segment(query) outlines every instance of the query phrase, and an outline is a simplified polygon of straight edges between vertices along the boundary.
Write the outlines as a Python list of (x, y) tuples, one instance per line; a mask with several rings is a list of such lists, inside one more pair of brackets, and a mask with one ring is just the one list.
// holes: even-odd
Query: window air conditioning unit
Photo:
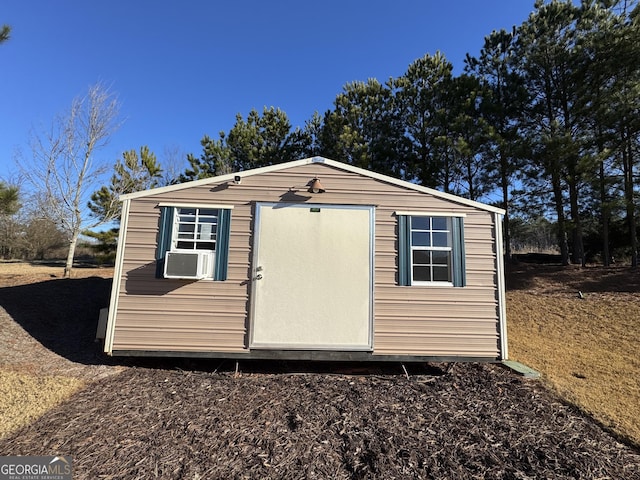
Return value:
[(168, 251), (165, 256), (164, 273), (164, 278), (191, 279), (202, 279), (211, 275), (212, 268), (212, 254), (208, 252), (176, 252)]

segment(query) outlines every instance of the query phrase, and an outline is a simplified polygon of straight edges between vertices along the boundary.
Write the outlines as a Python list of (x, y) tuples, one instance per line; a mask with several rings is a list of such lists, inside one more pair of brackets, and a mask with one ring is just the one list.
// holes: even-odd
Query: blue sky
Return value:
[(533, 0), (352, 0), (312, 2), (297, 1), (131, 0), (5, 0), (0, 8), (0, 24), (12, 25), (12, 38), (0, 46), (0, 180), (15, 177), (15, 154), (19, 149), (29, 156), (29, 130), (45, 127), (77, 97), (98, 81), (108, 84), (120, 100), (123, 124), (106, 148), (97, 153), (98, 159), (113, 162), (125, 151), (147, 145), (162, 160), (165, 148), (200, 155), (200, 140), (205, 133), (216, 138), (221, 130), (227, 131), (233, 126), (237, 112), (245, 117), (252, 108), (278, 107), (287, 113), (293, 126), (303, 126), (315, 111), (324, 113), (347, 82), (376, 78), (381, 81), (402, 75), (411, 62), (427, 53), (443, 52), (460, 73), (466, 53), (477, 54), (490, 31), (521, 24), (533, 8)]

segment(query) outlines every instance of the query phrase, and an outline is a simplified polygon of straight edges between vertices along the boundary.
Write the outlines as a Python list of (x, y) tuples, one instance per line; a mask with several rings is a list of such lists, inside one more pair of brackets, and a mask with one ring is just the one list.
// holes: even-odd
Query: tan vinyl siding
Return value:
[[(155, 261), (159, 216), (158, 204), (161, 199), (154, 197), (132, 200), (118, 307), (118, 314), (113, 350), (188, 351), (243, 351), (246, 333), (247, 299), (248, 235), (242, 233), (244, 223), (246, 232), (250, 223), (248, 206), (244, 212), (246, 219), (242, 218), (242, 209), (234, 208), (232, 215), (232, 225), (228, 270), (228, 280), (223, 282), (203, 281), (191, 281), (155, 278)], [(203, 201), (197, 196), (178, 196), (176, 202)], [(243, 240), (247, 242), (246, 248), (242, 246)]]
[[(375, 206), (374, 354), (448, 355), (499, 358), (499, 346), (495, 238), (492, 213), (368, 177), (345, 171), (320, 163), (312, 163), (282, 170), (244, 177), (241, 183), (207, 184), (131, 199), (113, 346), (113, 350), (125, 350), (227, 352), (247, 352), (251, 261), (252, 255), (254, 202), (320, 203)], [(186, 281), (155, 278), (155, 259), (160, 203), (233, 204), (227, 281)], [(466, 286), (462, 288), (444, 287), (398, 286), (397, 218), (393, 213), (398, 210), (429, 213), (442, 212), (464, 214)], [(327, 191), (314, 197), (306, 193), (306, 183), (317, 175)]]

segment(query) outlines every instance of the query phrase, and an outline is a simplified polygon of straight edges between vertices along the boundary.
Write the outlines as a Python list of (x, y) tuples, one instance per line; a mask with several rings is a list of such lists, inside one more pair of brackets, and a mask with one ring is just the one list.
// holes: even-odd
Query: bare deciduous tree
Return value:
[(114, 132), (119, 126), (119, 101), (101, 82), (89, 87), (85, 96), (74, 99), (69, 111), (55, 119), (47, 131), (33, 132), (31, 138), (31, 160), (20, 164), (21, 170), (27, 180), (37, 191), (42, 202), (42, 213), (53, 220), (66, 233), (69, 247), (64, 272), (64, 277), (69, 277), (72, 269), (76, 246), (80, 233), (87, 228), (93, 228), (102, 223), (101, 219), (92, 218), (87, 207), (89, 197), (111, 165), (94, 159), (96, 151), (105, 146)]
[(178, 145), (164, 146), (161, 166), (162, 164), (162, 178), (160, 179), (159, 186), (167, 186), (176, 183), (181, 173), (185, 171), (186, 158), (187, 156)]

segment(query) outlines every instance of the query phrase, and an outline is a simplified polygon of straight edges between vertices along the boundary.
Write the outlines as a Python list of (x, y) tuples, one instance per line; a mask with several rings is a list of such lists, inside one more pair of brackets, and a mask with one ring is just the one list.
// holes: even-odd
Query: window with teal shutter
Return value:
[(453, 243), (452, 247), (453, 257), (453, 287), (462, 287), (466, 286), (466, 269), (464, 243), (464, 223), (462, 217), (452, 217), (452, 237)]
[(160, 207), (160, 216), (156, 256), (156, 278), (163, 278), (164, 266), (166, 252), (170, 250), (171, 246), (173, 225), (174, 207)]
[(408, 215), (398, 215), (398, 282), (400, 286), (419, 285), (436, 285), (462, 287), (466, 285), (463, 218), (459, 217)]
[(411, 278), (410, 274), (411, 264), (409, 256), (411, 250), (410, 243), (410, 217), (405, 215), (398, 215), (398, 252), (399, 256), (398, 261), (399, 285), (403, 286), (407, 286), (411, 285)]
[(156, 278), (164, 278), (164, 265), (167, 252), (190, 252), (199, 251), (211, 254), (214, 260), (206, 278), (219, 281), (226, 280), (227, 276), (228, 251), (229, 247), (229, 232), (231, 220), (231, 209), (196, 207), (162, 206), (160, 215), (157, 250), (156, 255)]
[(228, 254), (229, 248), (230, 229), (231, 217), (231, 210), (227, 209), (219, 209), (218, 226), (218, 233), (215, 257), (214, 280), (223, 281), (227, 279)]

